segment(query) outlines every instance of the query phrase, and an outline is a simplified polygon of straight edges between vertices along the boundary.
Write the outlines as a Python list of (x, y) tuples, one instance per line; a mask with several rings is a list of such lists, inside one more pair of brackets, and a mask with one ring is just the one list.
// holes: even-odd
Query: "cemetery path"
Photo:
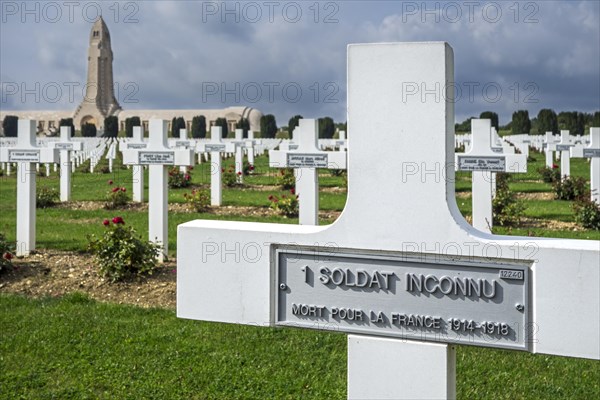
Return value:
[(99, 301), (123, 304), (129, 304), (144, 307), (157, 307), (175, 309), (176, 301), (176, 261), (172, 259), (152, 275), (135, 277), (123, 282), (111, 283), (97, 273), (89, 254), (59, 251), (55, 250), (42, 250), (26, 258), (17, 258), (13, 260), (14, 269), (3, 272), (0, 276), (0, 292), (20, 294), (30, 297), (57, 297), (74, 292), (82, 292)]

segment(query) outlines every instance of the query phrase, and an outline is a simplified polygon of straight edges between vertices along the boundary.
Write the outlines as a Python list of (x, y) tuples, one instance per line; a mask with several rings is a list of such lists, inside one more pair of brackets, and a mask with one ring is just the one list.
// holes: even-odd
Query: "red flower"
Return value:
[(111, 222), (107, 219), (104, 219), (103, 224), (104, 226), (108, 226), (110, 223)]
[(271, 201), (275, 198), (273, 197), (275, 196), (271, 195), (267, 198)]
[(241, 176), (242, 174), (241, 170), (240, 172), (237, 172), (237, 175)]
[(293, 187), (290, 191), (290, 192), (293, 196), (295, 194), (295, 190)]
[(113, 193), (118, 192), (120, 189), (118, 187), (114, 187), (112, 190)]
[(552, 169), (557, 169), (558, 167), (558, 165), (557, 164), (553, 164), (552, 167)]
[(123, 186), (120, 190), (123, 192), (126, 192), (126, 188), (124, 187)]
[(225, 171), (224, 167), (223, 169), (222, 167), (221, 172), (224, 173)]
[(250, 165), (249, 170), (253, 171), (254, 170), (254, 166), (252, 165)]
[(113, 185), (113, 180), (108, 180), (108, 185)]
[(191, 178), (189, 174), (187, 174), (184, 176), (185, 180), (190, 180)]
[(13, 256), (10, 252), (6, 252), (3, 256), (3, 258), (9, 261), (13, 258)]
[(125, 223), (122, 217), (114, 217), (112, 220), (113, 223), (116, 224), (125, 224)]

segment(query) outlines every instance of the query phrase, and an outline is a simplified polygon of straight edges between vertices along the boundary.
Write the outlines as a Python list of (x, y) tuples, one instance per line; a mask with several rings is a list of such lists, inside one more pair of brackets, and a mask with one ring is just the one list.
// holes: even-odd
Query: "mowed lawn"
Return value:
[[(160, 309), (143, 309), (131, 306), (97, 303), (75, 292), (60, 299), (34, 300), (12, 295), (0, 295), (0, 325), (2, 329), (0, 344), (0, 386), (3, 399), (346, 399), (346, 334), (288, 328), (282, 329), (201, 322), (177, 319), (173, 311)], [(596, 399), (600, 397), (600, 363), (595, 361), (465, 346), (457, 346), (457, 390), (459, 399)], [(403, 364), (411, 360), (397, 360)]]
[[(346, 397), (346, 335), (337, 333), (231, 325), (177, 319), (173, 310), (140, 308), (92, 301), (86, 295), (75, 292), (61, 298), (29, 299), (3, 293), (0, 297), (0, 398), (13, 399), (303, 399), (342, 399)], [(462, 346), (457, 347), (457, 390), (460, 399), (600, 399), (600, 363), (595, 361)], [(143, 236), (147, 235), (148, 216), (146, 212), (132, 210), (120, 211), (50, 208), (37, 210), (37, 248), (85, 251), (88, 235), (102, 233), (102, 219), (120, 215)], [(286, 193), (277, 187), (276, 170), (268, 169), (268, 157), (257, 158), (256, 174), (246, 178), (247, 187), (224, 189), (224, 206), (269, 208), (268, 195)], [(77, 172), (73, 179), (73, 200), (78, 201), (102, 201), (109, 189), (108, 179), (131, 191), (131, 172), (117, 161), (113, 174), (92, 174)], [(274, 215), (260, 218), (244, 213), (225, 215), (171, 212), (169, 216), (169, 246), (171, 255), (176, 251), (176, 225), (196, 218), (296, 224), (297, 220)], [(15, 240), (16, 198), (16, 177), (0, 177), (0, 232)], [(572, 203), (552, 200), (525, 200), (527, 218), (574, 223)], [(321, 210), (342, 211), (347, 198), (345, 177), (321, 171)], [(600, 232), (592, 230), (511, 228), (494, 227), (495, 233), (599, 240)], [(536, 169), (543, 165), (543, 155), (535, 154), (527, 175), (512, 174), (511, 190), (525, 193), (551, 192), (551, 186), (541, 182)], [(471, 215), (470, 174), (459, 173), (456, 181), (457, 203), (464, 216)], [(204, 163), (191, 172), (195, 187), (208, 188), (211, 171)], [(584, 160), (572, 160), (572, 174), (589, 179), (589, 164)], [(58, 187), (58, 176), (38, 177), (38, 187)], [(182, 203), (189, 189), (170, 190), (169, 202)], [(226, 169), (233, 161), (226, 160)]]

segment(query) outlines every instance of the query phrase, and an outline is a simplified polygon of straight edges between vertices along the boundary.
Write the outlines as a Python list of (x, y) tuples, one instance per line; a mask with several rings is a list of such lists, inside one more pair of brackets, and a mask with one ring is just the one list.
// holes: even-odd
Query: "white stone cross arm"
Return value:
[[(349, 333), (348, 364), (348, 398), (451, 398), (454, 394), (455, 354), (448, 342), (508, 348), (540, 353), (600, 359), (600, 290), (599, 241), (489, 235), (468, 226), (456, 205), (454, 185), (454, 105), (452, 101), (423, 101), (420, 93), (402, 96), (399, 90), (405, 82), (426, 82), (428, 87), (444, 87), (452, 91), (454, 79), (453, 50), (444, 42), (350, 45), (348, 49), (348, 133), (352, 140), (348, 163), (348, 197), (344, 211), (334, 225), (311, 226), (196, 220), (178, 226), (177, 316), (184, 318), (244, 324), (320, 328)], [(400, 171), (400, 180), (390, 183), (390, 171)], [(379, 357), (379, 363), (367, 362), (374, 357)], [(404, 340), (382, 339), (382, 335)], [(420, 362), (426, 352), (427, 362)]]
[(58, 162), (59, 156), (58, 150), (53, 147), (38, 147), (36, 140), (36, 121), (32, 120), (18, 120), (18, 133), (17, 142), (14, 147), (4, 147), (0, 148), (0, 162), (22, 163), (54, 163)]

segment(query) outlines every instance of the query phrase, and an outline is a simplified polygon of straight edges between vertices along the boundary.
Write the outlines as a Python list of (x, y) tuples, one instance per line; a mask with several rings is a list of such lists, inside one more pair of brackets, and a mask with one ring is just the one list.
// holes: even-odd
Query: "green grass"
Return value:
[[(13, 295), (0, 295), (0, 325), (3, 331), (0, 346), (0, 384), (3, 399), (94, 399), (99, 398), (130, 399), (346, 399), (346, 335), (288, 328), (280, 329), (201, 322), (177, 319), (174, 311), (99, 303), (88, 299), (85, 295), (74, 293), (59, 299), (28, 299)], [(597, 361), (585, 360), (463, 346), (457, 346), (457, 390), (459, 399), (594, 399), (600, 396), (600, 369)]]

